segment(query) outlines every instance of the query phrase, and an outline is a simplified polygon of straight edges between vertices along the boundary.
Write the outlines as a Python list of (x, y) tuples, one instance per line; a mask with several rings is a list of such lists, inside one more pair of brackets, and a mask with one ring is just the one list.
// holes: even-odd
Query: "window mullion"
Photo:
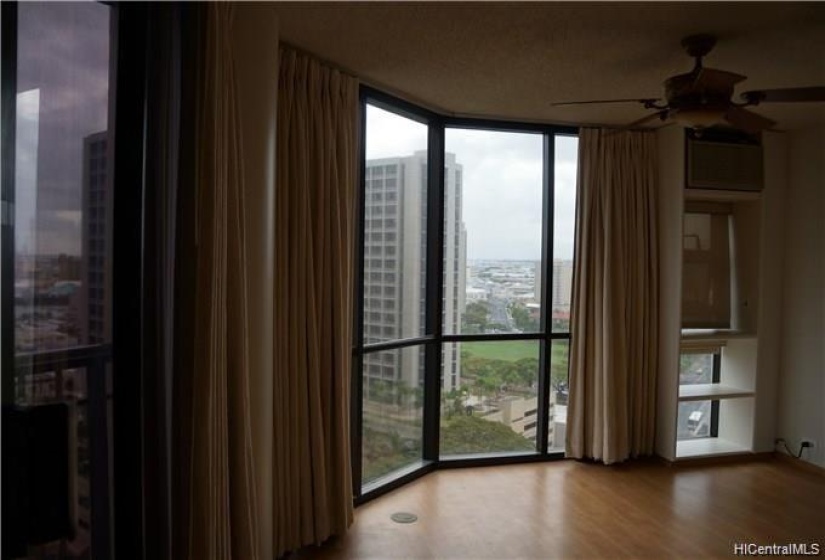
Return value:
[(543, 145), (542, 210), (542, 243), (541, 306), (540, 327), (545, 336), (540, 344), (539, 363), (539, 400), (537, 413), (539, 421), (537, 428), (537, 451), (544, 456), (548, 450), (551, 361), (552, 357), (551, 338), (552, 322), (549, 312), (552, 300), (553, 245), (554, 185), (553, 161), (551, 157), (554, 152), (554, 134), (545, 133)]
[(367, 96), (362, 88), (359, 97), (359, 117), (361, 133), (359, 137), (359, 181), (360, 189), (356, 220), (358, 224), (357, 259), (354, 282), (355, 286), (355, 315), (353, 319), (354, 347), (351, 380), (351, 409), (350, 413), (351, 429), (351, 464), (353, 495), (357, 500), (362, 494), (363, 408), (363, 376), (364, 314), (365, 215), (366, 193), (366, 118)]
[(442, 317), (443, 304), (444, 244), (444, 128), (442, 120), (435, 120), (429, 124), (428, 139), (427, 242), (426, 334), (433, 334), (433, 341), (427, 344), (425, 358), (425, 381), (423, 451), (424, 460), (437, 461), (439, 454), (440, 398), (441, 389), (442, 349), (441, 338), (443, 330)]

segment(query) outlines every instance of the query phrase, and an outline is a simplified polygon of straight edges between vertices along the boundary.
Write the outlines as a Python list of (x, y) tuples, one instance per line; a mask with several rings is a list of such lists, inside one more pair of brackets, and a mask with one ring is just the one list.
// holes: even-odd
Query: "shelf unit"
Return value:
[(678, 385), (678, 403), (697, 401), (715, 401), (719, 403), (718, 435), (714, 437), (676, 441), (675, 459), (749, 452), (753, 450), (753, 429), (757, 344), (757, 335), (729, 332), (714, 333), (711, 337), (682, 336), (683, 344), (689, 347), (712, 347), (720, 344), (720, 378), (718, 383)]
[[(657, 131), (660, 159), (659, 182), (659, 269), (660, 289), (659, 362), (656, 453), (668, 461), (768, 451), (772, 450), (775, 433), (775, 392), (778, 364), (779, 284), (778, 258), (782, 247), (761, 225), (777, 222), (781, 212), (785, 157), (783, 140), (769, 133), (763, 136), (764, 164), (764, 187), (762, 192), (685, 189), (686, 141), (684, 130), (673, 127)], [(683, 221), (686, 201), (727, 203), (732, 208), (735, 245), (733, 259), (736, 272), (731, 291), (731, 330), (681, 330)], [(679, 363), (683, 348), (722, 347), (719, 383), (680, 385)], [(716, 437), (678, 440), (680, 402), (718, 401), (718, 432)]]

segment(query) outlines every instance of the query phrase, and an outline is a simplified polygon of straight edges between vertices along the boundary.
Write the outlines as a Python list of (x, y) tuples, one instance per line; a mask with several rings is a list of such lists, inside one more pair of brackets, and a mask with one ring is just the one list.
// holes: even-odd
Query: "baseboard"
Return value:
[(820, 476), (825, 477), (825, 468), (781, 452), (778, 451), (773, 453), (774, 458), (784, 463), (794, 466), (794, 467)]

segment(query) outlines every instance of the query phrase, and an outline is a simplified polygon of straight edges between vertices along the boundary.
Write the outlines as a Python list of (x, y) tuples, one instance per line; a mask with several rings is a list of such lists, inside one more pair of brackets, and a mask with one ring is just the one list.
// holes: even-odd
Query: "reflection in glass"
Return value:
[(419, 346), (398, 349), (366, 353), (363, 358), (363, 418), (362, 441), (362, 485), (366, 485), (397, 470), (422, 460), (422, 441), (424, 348)]
[[(71, 491), (72, 533), (61, 540), (38, 544), (37, 557), (62, 558), (109, 557), (109, 488), (106, 437), (111, 410), (106, 369), (107, 353), (99, 348), (94, 355), (85, 346), (111, 342), (111, 143), (109, 139), (110, 26), (111, 8), (101, 3), (20, 3), (17, 9), (17, 95), (16, 99), (14, 311), (15, 319), (15, 403), (29, 409), (62, 402), (68, 412)], [(83, 367), (65, 368), (65, 355)], [(61, 441), (61, 429), (56, 431), (53, 442)], [(67, 466), (54, 464), (55, 474)], [(48, 448), (30, 448), (48, 453)]]

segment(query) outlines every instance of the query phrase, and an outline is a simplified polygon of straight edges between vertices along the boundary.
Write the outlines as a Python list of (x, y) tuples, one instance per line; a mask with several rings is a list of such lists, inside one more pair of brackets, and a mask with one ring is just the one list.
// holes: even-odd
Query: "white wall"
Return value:
[(782, 308), (784, 271), (786, 200), (788, 189), (788, 149), (789, 139), (787, 134), (764, 132), (762, 140), (764, 151), (764, 188), (761, 194), (761, 209), (759, 271), (758, 291), (759, 295), (757, 368), (753, 447), (755, 452), (772, 452), (777, 434), (778, 395), (781, 364)]
[(814, 440), (817, 446), (802, 453), (804, 459), (825, 468), (825, 127), (789, 133), (789, 167), (787, 187), (783, 274), (782, 345), (779, 376), (778, 437), (784, 438), (796, 453), (803, 438)]

